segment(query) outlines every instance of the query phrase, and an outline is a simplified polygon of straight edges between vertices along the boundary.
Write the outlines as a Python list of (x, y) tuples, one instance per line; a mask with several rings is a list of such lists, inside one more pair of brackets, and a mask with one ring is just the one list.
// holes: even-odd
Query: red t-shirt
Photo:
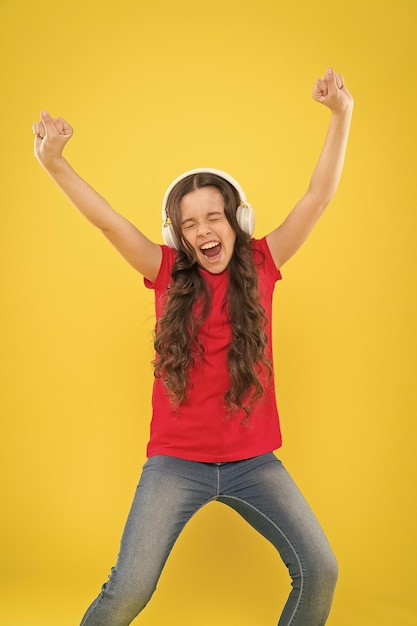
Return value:
[[(203, 357), (189, 372), (190, 389), (187, 401), (178, 407), (172, 407), (162, 379), (156, 378), (154, 382), (152, 401), (153, 410), (150, 436), (147, 451), (149, 457), (161, 454), (201, 462), (229, 462), (253, 457), (276, 449), (281, 446), (281, 436), (275, 396), (273, 377), (265, 382), (265, 395), (253, 406), (249, 419), (244, 424), (245, 414), (243, 409), (229, 416), (225, 407), (224, 395), (229, 386), (229, 376), (227, 366), (227, 354), (231, 339), (231, 329), (223, 306), (228, 282), (228, 270), (216, 275), (201, 268), (200, 272), (210, 284), (212, 297), (211, 312), (199, 331), (199, 337), (205, 349)], [(272, 362), (271, 326), (272, 298), (275, 282), (282, 277), (273, 260), (265, 238), (252, 241), (257, 271), (260, 300), (269, 321), (266, 328), (268, 339), (268, 355)], [(171, 272), (175, 259), (176, 251), (162, 245), (163, 258), (159, 272), (154, 284), (145, 278), (145, 285), (155, 291), (156, 318), (160, 319), (163, 309), (164, 297), (171, 279)]]

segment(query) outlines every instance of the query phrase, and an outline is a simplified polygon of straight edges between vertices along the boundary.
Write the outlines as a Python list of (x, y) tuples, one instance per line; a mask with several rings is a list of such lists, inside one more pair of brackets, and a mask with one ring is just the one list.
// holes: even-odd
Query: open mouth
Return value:
[(213, 259), (219, 255), (221, 251), (221, 246), (220, 242), (219, 242), (211, 241), (213, 242), (209, 242), (200, 248), (202, 253), (205, 257), (209, 259)]

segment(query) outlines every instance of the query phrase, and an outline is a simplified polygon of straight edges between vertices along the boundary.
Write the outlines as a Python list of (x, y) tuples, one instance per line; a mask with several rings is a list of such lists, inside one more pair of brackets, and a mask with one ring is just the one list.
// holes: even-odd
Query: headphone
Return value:
[(165, 244), (171, 248), (178, 249), (172, 224), (170, 218), (167, 213), (166, 208), (168, 198), (172, 190), (180, 181), (189, 176), (200, 173), (209, 173), (214, 174), (225, 180), (235, 188), (239, 195), (240, 199), (240, 203), (236, 210), (236, 219), (241, 229), (247, 234), (252, 236), (255, 228), (255, 219), (254, 212), (251, 206), (247, 201), (245, 193), (240, 185), (232, 176), (221, 170), (213, 168), (197, 168), (185, 172), (175, 179), (170, 185), (165, 193), (162, 204), (162, 236)]

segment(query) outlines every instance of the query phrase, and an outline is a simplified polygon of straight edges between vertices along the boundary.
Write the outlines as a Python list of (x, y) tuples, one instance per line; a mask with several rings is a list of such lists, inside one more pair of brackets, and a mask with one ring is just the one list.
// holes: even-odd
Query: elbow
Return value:
[(320, 202), (317, 203), (317, 214), (319, 218), (322, 214), (323, 214), (327, 207), (330, 203), (333, 197), (333, 196), (327, 198), (323, 198)]
[(317, 189), (310, 189), (309, 192), (310, 199), (310, 203), (315, 209), (317, 216), (321, 216), (333, 198), (335, 194), (335, 190), (333, 189), (324, 190), (322, 187)]

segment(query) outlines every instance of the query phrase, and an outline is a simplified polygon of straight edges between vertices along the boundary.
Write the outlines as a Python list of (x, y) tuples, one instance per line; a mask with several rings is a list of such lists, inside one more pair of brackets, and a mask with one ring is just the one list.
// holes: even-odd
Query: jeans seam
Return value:
[(245, 500), (241, 498), (235, 496), (231, 496), (221, 495), (222, 500), (228, 500), (226, 499), (235, 500), (241, 502), (255, 511), (268, 521), (278, 531), (288, 544), (295, 555), (298, 563), (301, 577), (301, 582), (299, 595), (296, 605), (288, 623), (288, 626), (290, 626), (293, 620), (300, 605), (304, 586), (304, 577), (302, 565), (301, 560), (297, 552), (289, 539), (282, 529), (265, 514), (256, 507), (251, 504)]

